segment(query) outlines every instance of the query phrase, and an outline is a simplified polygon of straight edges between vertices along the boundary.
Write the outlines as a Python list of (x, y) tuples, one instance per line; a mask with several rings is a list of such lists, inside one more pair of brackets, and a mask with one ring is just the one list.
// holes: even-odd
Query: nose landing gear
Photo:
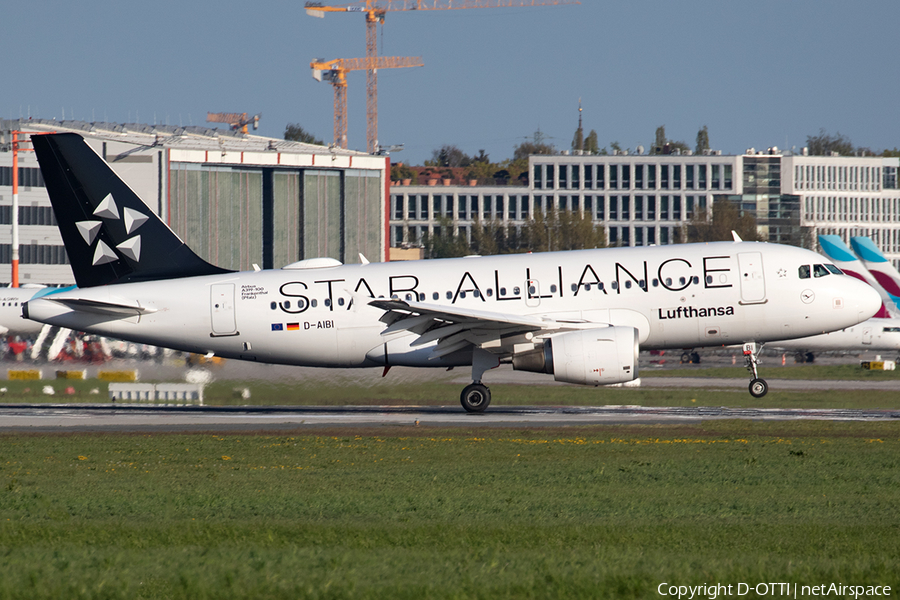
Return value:
[(749, 386), (749, 391), (752, 396), (756, 398), (760, 398), (766, 395), (768, 390), (768, 386), (767, 382), (759, 377), (757, 368), (759, 351), (762, 349), (762, 344), (758, 345), (754, 342), (748, 342), (743, 345), (743, 352), (746, 362), (747, 369), (751, 372), (752, 376)]

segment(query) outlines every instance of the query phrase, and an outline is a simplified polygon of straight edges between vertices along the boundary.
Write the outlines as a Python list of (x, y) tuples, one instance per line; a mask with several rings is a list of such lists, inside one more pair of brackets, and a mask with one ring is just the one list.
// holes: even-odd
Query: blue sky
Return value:
[[(379, 71), (379, 141), (406, 146), (392, 158), (419, 165), (443, 144), (454, 144), (471, 155), (483, 148), (495, 162), (512, 156), (513, 147), (539, 129), (560, 149), (570, 147), (581, 97), (585, 131), (596, 130), (602, 147), (616, 141), (625, 149), (651, 145), (656, 127), (665, 124), (668, 137), (694, 145), (697, 129), (707, 124), (712, 148), (737, 154), (749, 147), (800, 147), (821, 129), (846, 135), (856, 145), (879, 149), (900, 147), (900, 78), (896, 38), (900, 11), (898, 0), (756, 0), (750, 3), (725, 0), (584, 0), (577, 6), (388, 13), (384, 26), (379, 26), (380, 54), (388, 56), (422, 56), (425, 67)], [(312, 79), (309, 60), (358, 57), (365, 55), (365, 24), (361, 14), (328, 14), (323, 20), (306, 16), (302, 1), (145, 2), (33, 0), (3, 7), (5, 59), (0, 64), (0, 117), (29, 116), (86, 120), (203, 125), (207, 111), (262, 113), (259, 134), (281, 138), (286, 124), (295, 121), (329, 143), (332, 136), (333, 93), (330, 85)], [(365, 148), (365, 74), (349, 74), (349, 147)]]

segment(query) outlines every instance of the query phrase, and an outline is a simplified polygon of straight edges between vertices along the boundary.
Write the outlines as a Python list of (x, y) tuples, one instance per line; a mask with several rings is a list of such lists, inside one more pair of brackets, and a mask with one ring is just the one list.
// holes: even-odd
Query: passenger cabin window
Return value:
[(798, 268), (799, 279), (806, 279), (810, 278), (810, 265), (803, 265)]

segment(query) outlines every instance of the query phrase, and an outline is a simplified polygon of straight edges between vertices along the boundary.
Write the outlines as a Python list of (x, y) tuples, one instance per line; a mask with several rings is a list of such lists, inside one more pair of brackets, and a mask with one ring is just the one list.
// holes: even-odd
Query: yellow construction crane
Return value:
[[(580, 4), (579, 0), (361, 0), (353, 4), (327, 6), (320, 2), (306, 2), (305, 7), (308, 15), (320, 18), (324, 18), (326, 12), (349, 12), (364, 13), (366, 20), (366, 59), (373, 59), (377, 57), (377, 40), (376, 23), (384, 23), (386, 12), (406, 11), (447, 10), (482, 8), (509, 8)], [(377, 67), (368, 67), (367, 72), (367, 149), (371, 154), (376, 151), (378, 135), (377, 114)]]
[[(326, 62), (320, 59), (313, 61), (310, 65), (313, 71), (313, 76), (316, 80), (331, 82), (334, 88), (334, 144), (341, 148), (347, 148), (347, 88), (346, 75), (349, 71), (364, 70), (373, 71), (377, 69), (415, 67), (424, 66), (421, 57), (373, 57), (371, 58), (337, 59)], [(374, 145), (368, 149), (371, 154), (376, 151)]]
[(248, 118), (248, 113), (208, 113), (207, 118), (207, 122), (228, 123), (233, 131), (240, 129), (243, 134), (248, 134), (247, 125), (252, 124), (254, 130), (258, 129), (258, 125), (261, 113)]

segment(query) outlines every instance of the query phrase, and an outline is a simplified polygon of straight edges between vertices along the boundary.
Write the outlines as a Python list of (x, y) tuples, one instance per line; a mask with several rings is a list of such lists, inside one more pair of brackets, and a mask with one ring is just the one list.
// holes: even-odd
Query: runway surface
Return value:
[(900, 420), (900, 410), (803, 409), (687, 407), (648, 407), (626, 406), (574, 407), (496, 406), (481, 414), (467, 414), (460, 407), (444, 406), (286, 407), (154, 407), (105, 404), (70, 405), (0, 405), (0, 432), (110, 431), (114, 432), (266, 431), (326, 427), (421, 426), (432, 427), (516, 427), (579, 426), (601, 424), (684, 424), (729, 419), (780, 421), (811, 420), (846, 421), (885, 421)]

